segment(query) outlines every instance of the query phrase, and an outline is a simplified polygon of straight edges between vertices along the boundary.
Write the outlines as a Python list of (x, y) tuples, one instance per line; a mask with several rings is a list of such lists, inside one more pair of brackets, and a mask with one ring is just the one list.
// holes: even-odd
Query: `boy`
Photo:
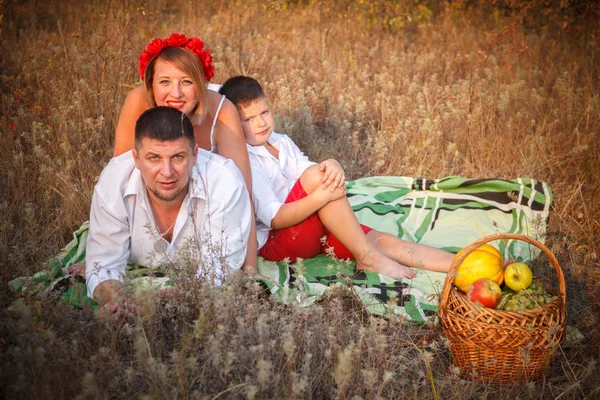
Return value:
[(249, 154), (253, 183), (253, 199), (257, 223), (257, 235), (259, 254), (267, 260), (278, 261), (288, 258), (293, 262), (298, 258), (310, 258), (332, 246), (335, 257), (355, 259), (357, 268), (382, 273), (394, 278), (413, 278), (416, 274), (409, 266), (444, 272), (449, 268), (453, 254), (427, 246), (406, 242), (395, 236), (360, 225), (346, 197), (344, 173), (337, 160), (330, 159), (318, 164), (310, 161), (287, 135), (282, 135), (274, 132), (274, 119), (265, 95), (259, 83), (251, 77), (238, 76), (228, 79), (220, 90), (238, 109)]

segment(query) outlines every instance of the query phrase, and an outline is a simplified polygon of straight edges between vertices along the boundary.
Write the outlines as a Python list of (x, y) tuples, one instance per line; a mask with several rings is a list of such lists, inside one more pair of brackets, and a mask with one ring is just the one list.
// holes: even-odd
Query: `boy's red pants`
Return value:
[[(311, 258), (321, 253), (326, 255), (326, 251), (329, 247), (333, 248), (333, 253), (337, 258), (354, 260), (352, 253), (332, 234), (328, 231), (322, 223), (317, 213), (314, 213), (306, 219), (295, 225), (285, 228), (271, 230), (267, 241), (258, 254), (267, 260), (272, 261), (280, 261), (288, 257), (291, 262), (295, 262), (297, 258)], [(285, 200), (286, 204), (299, 200), (307, 196), (299, 178)], [(373, 229), (361, 224), (364, 233), (366, 234)], [(325, 238), (324, 242), (320, 239)]]

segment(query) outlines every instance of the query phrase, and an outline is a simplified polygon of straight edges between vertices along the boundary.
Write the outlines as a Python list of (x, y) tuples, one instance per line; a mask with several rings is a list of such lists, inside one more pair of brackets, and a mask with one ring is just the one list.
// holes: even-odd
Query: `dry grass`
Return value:
[[(598, 32), (600, 9), (583, 1), (551, 2), (548, 9), (540, 2), (524, 1), (510, 9), (503, 2), (471, 1), (436, 2), (414, 1), (316, 2), (288, 1), (149, 1), (147, 5), (128, 0), (92, 3), (60, 0), (49, 3), (31, 0), (1, 2), (0, 111), (0, 284), (0, 325), (1, 386), (7, 398), (283, 398), (549, 398), (574, 399), (599, 397), (597, 320), (600, 288), (600, 191), (600, 97)], [(30, 302), (9, 316), (5, 308), (12, 299), (5, 289), (8, 279), (40, 270), (40, 264), (69, 241), (71, 232), (87, 219), (93, 184), (112, 153), (113, 132), (125, 93), (137, 84), (137, 56), (149, 39), (176, 31), (204, 39), (216, 60), (216, 83), (240, 72), (257, 77), (268, 91), (280, 131), (289, 134), (312, 159), (338, 158), (351, 178), (373, 175), (503, 177), (529, 176), (549, 182), (555, 195), (547, 242), (560, 260), (567, 277), (569, 322), (587, 336), (581, 343), (561, 350), (543, 382), (497, 386), (459, 380), (453, 369), (440, 329), (392, 323), (363, 314), (350, 295), (336, 294), (317, 307), (300, 310), (273, 302), (252, 283), (242, 278), (217, 291), (199, 282), (187, 282), (187, 292), (176, 298), (149, 300), (140, 319), (120, 330), (97, 321), (90, 310), (69, 309), (50, 298)]]

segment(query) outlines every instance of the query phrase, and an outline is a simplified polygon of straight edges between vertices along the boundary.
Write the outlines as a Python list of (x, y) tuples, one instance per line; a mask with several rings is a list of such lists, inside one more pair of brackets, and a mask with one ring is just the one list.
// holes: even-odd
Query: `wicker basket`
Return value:
[[(541, 377), (557, 347), (564, 340), (566, 321), (566, 288), (563, 273), (555, 257), (549, 249), (539, 242), (526, 236), (506, 233), (487, 236), (466, 247), (464, 252), (453, 261), (446, 279), (439, 306), (439, 316), (443, 331), (448, 341), (454, 364), (460, 368), (461, 377), (495, 383), (504, 383), (535, 380)], [(526, 311), (506, 311), (483, 307), (474, 303), (456, 289), (452, 282), (456, 269), (467, 255), (482, 244), (501, 239), (514, 239), (529, 243), (537, 247), (548, 257), (558, 276), (559, 286), (558, 299), (551, 303)]]

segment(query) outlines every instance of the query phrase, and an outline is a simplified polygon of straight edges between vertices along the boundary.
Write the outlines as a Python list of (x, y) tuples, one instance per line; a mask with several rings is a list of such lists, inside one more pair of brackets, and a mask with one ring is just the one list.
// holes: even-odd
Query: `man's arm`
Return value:
[[(228, 266), (235, 269), (241, 268), (246, 256), (248, 239), (250, 232), (252, 216), (250, 198), (241, 174), (230, 159), (226, 163), (227, 171), (222, 169), (213, 187), (209, 188), (203, 232), (211, 239), (213, 246), (202, 245), (201, 250), (204, 262), (215, 261), (224, 257)], [(218, 249), (219, 253), (215, 254), (214, 249)], [(198, 238), (201, 244), (204, 238)]]
[(93, 295), (94, 300), (102, 307), (108, 304), (116, 304), (118, 300), (118, 291), (122, 286), (122, 282), (118, 280), (104, 280), (96, 286)]
[(122, 210), (117, 210), (108, 206), (98, 186), (96, 186), (92, 200), (90, 215), (89, 231), (86, 248), (86, 278), (88, 290), (88, 296), (93, 297), (102, 306), (107, 303), (116, 300), (116, 292), (115, 288), (123, 282), (131, 243), (128, 223), (124, 205), (121, 205)]

